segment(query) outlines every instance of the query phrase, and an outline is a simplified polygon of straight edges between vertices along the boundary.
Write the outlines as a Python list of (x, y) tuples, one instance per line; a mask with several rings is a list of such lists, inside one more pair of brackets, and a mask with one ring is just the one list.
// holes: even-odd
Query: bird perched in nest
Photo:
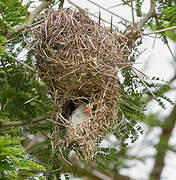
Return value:
[(66, 146), (68, 147), (70, 143), (71, 143), (76, 140), (76, 134), (78, 135), (80, 132), (81, 124), (84, 122), (88, 121), (88, 120), (90, 116), (91, 108), (84, 104), (82, 104), (78, 106), (72, 113), (69, 119), (69, 123), (68, 128), (67, 128), (65, 133), (66, 139)]

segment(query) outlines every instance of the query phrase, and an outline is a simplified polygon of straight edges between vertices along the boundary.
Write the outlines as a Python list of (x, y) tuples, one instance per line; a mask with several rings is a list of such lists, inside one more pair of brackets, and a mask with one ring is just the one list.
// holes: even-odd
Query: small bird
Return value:
[(66, 139), (66, 146), (68, 147), (70, 143), (74, 141), (75, 140), (76, 140), (75, 134), (78, 134), (80, 131), (81, 124), (89, 119), (90, 114), (91, 110), (91, 108), (84, 104), (82, 104), (78, 106), (72, 113), (69, 119), (69, 124), (68, 128), (67, 128), (65, 133)]

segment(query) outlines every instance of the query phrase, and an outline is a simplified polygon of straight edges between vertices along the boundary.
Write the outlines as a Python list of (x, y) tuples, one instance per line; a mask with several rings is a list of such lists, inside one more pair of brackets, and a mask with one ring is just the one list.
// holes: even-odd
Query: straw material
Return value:
[(59, 146), (61, 149), (65, 147), (65, 138), (64, 136), (65, 128), (69, 126), (69, 118), (65, 115), (64, 106), (70, 101), (78, 103), (87, 103), (93, 108), (89, 119), (78, 126), (76, 131), (74, 130), (76, 145), (71, 146), (74, 150), (82, 153), (84, 159), (91, 159), (97, 151), (97, 140), (114, 126), (118, 127), (117, 109), (119, 105), (120, 96), (117, 76), (118, 70), (129, 66), (129, 58), (133, 44), (134, 34), (122, 35), (114, 31), (101, 26), (93, 21), (83, 10), (73, 10), (69, 8), (66, 9), (60, 9), (59, 11), (49, 10), (45, 18), (45, 21), (41, 23), (39, 27), (35, 29), (34, 34), (36, 41), (36, 45), (35, 46), (37, 63), (36, 64), (40, 78), (48, 85), (49, 92), (54, 100), (54, 113), (53, 118), (54, 124), (52, 136), (53, 136), (53, 147), (56, 152)]

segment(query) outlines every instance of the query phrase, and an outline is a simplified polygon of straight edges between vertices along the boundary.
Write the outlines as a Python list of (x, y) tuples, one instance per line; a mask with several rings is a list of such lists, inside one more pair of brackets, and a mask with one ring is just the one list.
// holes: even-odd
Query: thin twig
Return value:
[(33, 23), (30, 27), (24, 29), (22, 32), (27, 32), (33, 28), (34, 27), (42, 23), (45, 19), (40, 19), (42, 20), (35, 22), (37, 23)]
[(31, 71), (36, 73), (36, 70), (29, 66), (23, 62), (19, 60), (13, 56), (10, 56), (10, 57), (20, 64), (25, 67)]
[(40, 121), (45, 120), (48, 118), (51, 118), (52, 114), (48, 114), (48, 115), (41, 116), (33, 119), (32, 120), (24, 121), (25, 120), (21, 121), (7, 122), (0, 122), (0, 127), (13, 126), (20, 126), (32, 124)]
[(97, 6), (102, 9), (115, 16), (131, 24), (132, 24), (130, 21), (120, 16), (115, 13), (114, 13), (109, 10), (94, 2), (90, 0), (86, 0), (89, 2), (95, 5), (96, 6)]
[(158, 35), (155, 34), (154, 42), (153, 43), (152, 48), (154, 48), (156, 41), (156, 36)]
[(137, 71), (145, 77), (148, 78), (150, 77), (148, 76), (133, 66), (130, 66)]
[[(125, 2), (111, 6), (107, 8), (108, 10), (114, 8), (121, 6), (129, 5), (127, 6), (131, 7), (128, 3), (131, 1), (126, 1), (128, 2)], [(96, 12), (92, 14), (97, 14), (99, 12)], [(131, 0), (133, 1), (135, 0)], [(135, 9), (135, 8), (134, 7), (134, 9)]]
[(39, 95), (37, 96), (33, 98), (32, 98), (24, 103), (25, 104), (27, 104), (31, 102), (41, 96)]
[(175, 58), (175, 57), (168, 43), (166, 43), (167, 46), (173, 58), (174, 60)]
[(147, 89), (149, 92), (158, 103), (158, 100), (156, 96), (147, 85), (143, 80), (136, 72), (134, 69), (132, 69), (133, 71), (137, 76), (143, 84)]
[(145, 33), (142, 35), (147, 35), (159, 33), (164, 32), (171, 30), (175, 30), (176, 28), (176, 26), (172, 26), (172, 27), (165, 28), (160, 30), (153, 31), (149, 33)]
[(124, 2), (122, 3), (111, 6), (107, 8), (108, 10), (114, 8), (119, 7), (117, 6), (127, 5), (129, 5), (127, 4), (131, 1), (127, 1), (125, 4)]

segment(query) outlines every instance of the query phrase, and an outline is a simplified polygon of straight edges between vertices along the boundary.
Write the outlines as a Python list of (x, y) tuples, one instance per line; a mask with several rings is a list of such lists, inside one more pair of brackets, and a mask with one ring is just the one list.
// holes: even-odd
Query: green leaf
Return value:
[(6, 42), (6, 40), (5, 36), (0, 35), (0, 43), (1, 43), (5, 44)]

